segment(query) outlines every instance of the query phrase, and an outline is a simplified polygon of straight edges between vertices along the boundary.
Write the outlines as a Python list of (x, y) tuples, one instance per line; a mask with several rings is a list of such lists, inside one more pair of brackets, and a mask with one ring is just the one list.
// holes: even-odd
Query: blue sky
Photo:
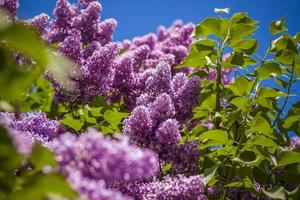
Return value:
[[(261, 54), (268, 46), (270, 35), (268, 28), (269, 23), (284, 16), (287, 16), (287, 26), (290, 34), (294, 35), (296, 32), (300, 32), (300, 0), (104, 0), (100, 1), (103, 7), (103, 11), (101, 15), (102, 19), (115, 18), (118, 22), (118, 26), (113, 39), (119, 41), (119, 40), (128, 39), (151, 32), (155, 32), (157, 27), (161, 25), (169, 26), (175, 19), (181, 19), (185, 22), (189, 22), (198, 23), (206, 17), (215, 16), (214, 8), (218, 8), (231, 7), (231, 13), (238, 12), (248, 12), (249, 15), (259, 22), (260, 29), (255, 32), (255, 36), (259, 41), (259, 53)], [(57, 0), (20, 0), (20, 7), (18, 11), (19, 18), (24, 19), (30, 18), (42, 12), (52, 15), (53, 10)], [(299, 100), (300, 88), (300, 84), (294, 87), (294, 92), (298, 93), (297, 97), (292, 97), (292, 101)], [(70, 1), (75, 2), (76, 0)]]
[[(267, 26), (270, 22), (283, 16), (287, 16), (287, 26), (291, 34), (293, 34), (300, 30), (300, 10), (300, 0), (149, 0), (103, 0), (99, 2), (103, 5), (103, 11), (101, 15), (102, 19), (111, 18), (115, 18), (118, 22), (118, 26), (114, 36), (114, 40), (121, 40), (156, 31), (157, 26), (162, 25), (168, 26), (176, 19), (181, 19), (185, 22), (199, 23), (204, 18), (210, 16), (214, 16), (213, 8), (218, 8), (231, 7), (231, 13), (245, 11), (251, 16), (260, 22), (260, 29), (256, 32), (256, 36), (261, 41), (268, 41), (270, 35)], [(55, 6), (56, 0), (48, 0), (44, 1), (40, 0), (20, 0), (20, 7), (18, 11), (18, 16), (21, 18), (29, 18), (42, 12), (52, 14), (53, 10)], [(261, 47), (265, 47), (267, 44), (263, 43)]]

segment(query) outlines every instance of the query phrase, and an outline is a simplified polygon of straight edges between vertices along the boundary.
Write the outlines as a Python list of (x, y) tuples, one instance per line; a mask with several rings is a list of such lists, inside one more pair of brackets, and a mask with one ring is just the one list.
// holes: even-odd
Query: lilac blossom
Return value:
[(135, 108), (129, 118), (124, 121), (123, 132), (128, 135), (131, 141), (140, 146), (152, 149), (158, 154), (160, 161), (161, 167), (169, 162), (173, 162), (173, 170), (174, 174), (182, 173), (189, 174), (195, 174), (198, 161), (200, 155), (197, 146), (200, 144), (187, 141), (182, 145), (179, 143), (181, 138), (179, 131), (180, 123), (174, 118), (175, 114), (174, 106), (169, 95), (165, 93), (163, 93), (156, 98), (154, 102), (138, 106)]
[(104, 136), (93, 129), (89, 129), (88, 133), (78, 136), (68, 133), (63, 134), (52, 143), (51, 148), (56, 155), (60, 170), (64, 173), (72, 186), (79, 191), (82, 195), (87, 197), (92, 200), (97, 199), (130, 199), (117, 192), (106, 189), (109, 185), (127, 183), (127, 182), (147, 180), (153, 177), (157, 170), (158, 166), (156, 154), (146, 149), (142, 149), (130, 144), (127, 138), (123, 135), (114, 139)]
[(3, 9), (7, 11), (12, 17), (16, 17), (17, 10), (19, 6), (19, 0), (0, 0), (0, 9)]
[(205, 181), (203, 177), (199, 175), (195, 176), (186, 177), (182, 175), (177, 175), (179, 176), (173, 178), (166, 176), (162, 181), (154, 180), (152, 182), (140, 183), (134, 183), (127, 185), (121, 189), (125, 193), (131, 195), (137, 200), (205, 200), (207, 199), (204, 193)]
[(293, 149), (299, 149), (300, 147), (300, 137), (296, 136), (295, 136), (291, 138), (291, 145)]
[(157, 159), (155, 154), (149, 150), (137, 148), (136, 146), (130, 145), (128, 139), (124, 136), (119, 137), (115, 140), (104, 136), (93, 129), (89, 129), (87, 134), (83, 134), (78, 137), (70, 133), (66, 133), (54, 141), (51, 147), (57, 156), (57, 157), (61, 170), (67, 175), (72, 173), (72, 169), (79, 170), (83, 177), (85, 177), (96, 180), (104, 180), (106, 184), (112, 184), (131, 181), (147, 179), (152, 177), (155, 173), (157, 169)]
[(46, 29), (49, 24), (50, 18), (50, 16), (45, 13), (41, 13), (43, 14), (38, 15), (33, 18), (29, 20), (26, 21), (32, 26), (36, 28), (38, 32), (42, 35), (45, 33), (46, 33)]
[(157, 33), (155, 34), (151, 33), (141, 37), (137, 37), (132, 40), (125, 40), (123, 43), (123, 47), (125, 50), (125, 52), (130, 54), (135, 51), (142, 46), (148, 46), (149, 50), (145, 55), (142, 60), (136, 63), (134, 67), (138, 71), (146, 69), (155, 67), (161, 60), (167, 59), (172, 68), (178, 64), (187, 56), (188, 50), (188, 46), (192, 43), (192, 39), (191, 35), (194, 29), (194, 24), (190, 23), (184, 25), (181, 20), (176, 20), (172, 26), (168, 28), (161, 26), (157, 29)]
[(48, 120), (44, 112), (40, 112), (33, 113), (21, 114), (21, 116), (17, 118), (13, 113), (0, 113), (0, 124), (4, 125), (8, 130), (9, 133), (12, 137), (17, 148), (19, 152), (24, 154), (28, 154), (31, 150), (33, 143), (38, 142), (43, 145), (48, 146), (49, 142), (59, 135), (62, 134), (63, 130), (58, 121), (52, 120)]

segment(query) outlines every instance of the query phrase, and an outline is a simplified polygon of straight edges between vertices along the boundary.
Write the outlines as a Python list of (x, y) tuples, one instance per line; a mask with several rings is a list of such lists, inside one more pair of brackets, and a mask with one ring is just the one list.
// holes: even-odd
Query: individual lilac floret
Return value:
[(17, 10), (19, 6), (19, 1), (17, 0), (0, 0), (0, 9), (3, 9), (9, 12), (9, 13), (12, 17), (16, 17)]
[(70, 31), (69, 36), (66, 37), (62, 43), (60, 43), (59, 47), (59, 51), (66, 56), (75, 62), (76, 64), (81, 65), (83, 61), (83, 51), (81, 39), (81, 32), (76, 29), (74, 29)]
[(291, 145), (293, 149), (300, 149), (300, 137), (296, 136), (295, 136), (291, 138)]
[(128, 185), (122, 190), (127, 194), (132, 195), (137, 200), (206, 200), (207, 198), (204, 193), (205, 181), (203, 177), (199, 175), (195, 176), (187, 177), (180, 175), (174, 178), (169, 177), (165, 177), (162, 181), (155, 180), (151, 182), (145, 183), (133, 183)]
[(142, 146), (143, 147), (149, 147), (150, 143), (154, 141), (153, 140), (154, 135), (152, 129), (152, 120), (149, 112), (146, 106), (137, 106), (133, 111), (131, 115), (128, 119), (124, 120), (123, 132), (129, 136), (131, 141), (138, 145)]
[(156, 154), (149, 150), (139, 148), (133, 145), (130, 145), (128, 139), (123, 135), (115, 139), (105, 136), (93, 129), (89, 129), (87, 134), (83, 134), (78, 137), (69, 133), (64, 134), (53, 142), (52, 148), (57, 157), (58, 163), (59, 161), (60, 170), (68, 176), (71, 175), (73, 170), (79, 171), (83, 177), (98, 181), (99, 180), (103, 180), (107, 185), (132, 181), (150, 179), (156, 172), (158, 167), (157, 162)]
[(44, 13), (43, 13), (39, 15), (38, 15), (33, 18), (29, 20), (28, 21), (29, 24), (37, 29), (38, 32), (43, 35), (45, 32), (46, 34), (46, 29), (49, 23), (50, 19), (49, 15), (48, 15)]
[[(198, 103), (198, 98), (200, 91), (200, 81), (199, 77), (195, 76), (192, 77), (188, 79), (187, 79), (185, 83), (180, 87), (178, 87), (180, 83), (175, 83), (178, 81), (183, 81), (178, 78), (172, 83), (173, 89), (172, 87), (173, 95), (172, 93), (173, 101), (175, 106), (176, 114), (176, 119), (180, 121), (180, 122), (184, 122), (192, 116), (192, 110)], [(179, 88), (173, 88), (175, 87), (173, 86), (177, 87)]]

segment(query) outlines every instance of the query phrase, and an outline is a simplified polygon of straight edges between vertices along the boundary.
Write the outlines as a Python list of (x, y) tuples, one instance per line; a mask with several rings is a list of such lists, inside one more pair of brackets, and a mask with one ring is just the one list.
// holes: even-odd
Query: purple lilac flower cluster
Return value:
[[(151, 149), (158, 153), (161, 164), (165, 164), (169, 162), (173, 163), (173, 170), (177, 173), (195, 174), (199, 153), (197, 149), (198, 143), (190, 142), (186, 141), (183, 145), (179, 144), (181, 137), (179, 132), (180, 122), (187, 119), (188, 115), (192, 113), (192, 108), (197, 104), (190, 104), (195, 99), (194, 103), (197, 103), (197, 98), (199, 90), (199, 81), (197, 77), (193, 77), (189, 79), (182, 73), (176, 75), (172, 81), (170, 67), (167, 63), (162, 63), (155, 69), (150, 69), (145, 71), (141, 79), (144, 83), (145, 92), (138, 99), (138, 105), (133, 111), (130, 117), (124, 121), (123, 132), (129, 136), (131, 141), (137, 145)], [(186, 98), (176, 98), (179, 96), (183, 96)], [(184, 113), (185, 109), (190, 109)], [(182, 79), (178, 78), (179, 75)], [(177, 121), (177, 119), (182, 121)]]
[(192, 115), (192, 110), (197, 104), (200, 91), (200, 79), (196, 76), (188, 78), (184, 73), (178, 73), (172, 77), (171, 66), (165, 61), (161, 61), (156, 68), (151, 68), (139, 73), (132, 72), (132, 66), (129, 58), (125, 57), (122, 61), (124, 64), (126, 61), (126, 65), (121, 65), (116, 68), (115, 80), (114, 85), (121, 85), (123, 86), (115, 89), (116, 93), (121, 96), (126, 96), (127, 107), (132, 111), (137, 105), (142, 105), (146, 106), (150, 103), (154, 102), (157, 96), (164, 93), (170, 96), (171, 100), (170, 102), (174, 105), (175, 113), (175, 118), (182, 123), (188, 120)]
[(19, 1), (17, 0), (0, 0), (0, 9), (3, 9), (9, 13), (12, 17), (16, 17), (17, 10), (19, 6)]
[(293, 149), (300, 149), (300, 137), (299, 136), (295, 136), (291, 138), (291, 145)]
[(156, 67), (161, 60), (165, 60), (173, 67), (180, 63), (187, 55), (188, 51), (188, 46), (192, 43), (192, 39), (191, 35), (194, 30), (194, 24), (190, 23), (186, 24), (179, 20), (177, 20), (168, 28), (162, 26), (158, 27), (156, 34), (152, 33), (139, 37), (137, 37), (132, 40), (127, 40), (123, 41), (122, 45), (124, 49), (126, 54), (133, 55), (134, 61), (134, 71), (139, 72), (146, 70), (144, 69), (152, 68)]
[[(87, 197), (91, 200), (106, 199), (127, 199), (125, 198), (116, 198), (122, 194), (118, 194), (113, 197), (114, 193), (106, 189), (107, 186), (115, 184), (132, 182), (133, 181), (140, 181), (150, 179), (154, 176), (158, 168), (157, 156), (151, 151), (146, 149), (142, 149), (130, 144), (126, 136), (122, 135), (116, 139), (104, 136), (93, 129), (89, 129), (87, 134), (83, 134), (78, 137), (74, 134), (66, 133), (62, 135), (53, 142), (51, 148), (55, 152), (61, 170), (68, 178), (72, 186), (79, 191), (82, 195)], [(105, 194), (109, 197), (104, 198)]]
[(18, 117), (11, 113), (0, 113), (0, 124), (5, 126), (9, 131), (9, 133), (12, 137), (19, 152), (24, 154), (28, 154), (31, 150), (31, 148), (34, 142), (39, 142), (47, 146), (49, 142), (59, 135), (62, 134), (63, 130), (58, 121), (52, 120), (47, 119), (46, 114), (42, 112), (38, 112), (36, 113), (32, 113), (22, 114)]
[(169, 176), (164, 177), (162, 181), (154, 180), (151, 182), (142, 183), (140, 182), (131, 183), (122, 187), (120, 190), (129, 195), (133, 196), (137, 200), (205, 200), (207, 199), (204, 193), (205, 181), (203, 177), (199, 175), (187, 177), (180, 175), (176, 177), (167, 177)]
[(70, 75), (76, 86), (74, 90), (70, 93), (65, 91), (61, 84), (50, 75), (46, 74), (47, 78), (51, 81), (55, 90), (55, 99), (58, 101), (74, 101), (87, 102), (93, 97), (98, 95), (105, 96), (109, 93), (114, 77), (113, 61), (117, 58), (120, 50), (120, 45), (111, 42), (112, 36), (117, 24), (116, 20), (110, 19), (100, 21), (100, 14), (102, 10), (101, 4), (97, 1), (79, 1), (75, 4), (71, 4), (68, 0), (58, 0), (54, 12), (55, 19), (50, 21), (48, 15), (42, 14), (34, 18), (26, 21), (31, 25), (36, 27), (39, 33), (41, 33), (44, 40), (52, 44), (58, 44), (59, 48), (59, 52), (69, 58), (77, 64), (77, 71), (76, 76)]

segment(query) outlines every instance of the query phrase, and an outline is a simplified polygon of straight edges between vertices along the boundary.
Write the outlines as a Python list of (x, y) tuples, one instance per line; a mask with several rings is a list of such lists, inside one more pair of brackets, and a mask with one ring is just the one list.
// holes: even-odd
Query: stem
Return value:
[[(215, 108), (216, 113), (219, 113), (221, 109), (220, 101), (221, 99), (221, 95), (222, 89), (221, 91), (222, 81), (221, 82), (222, 74), (222, 67), (221, 65), (224, 48), (226, 47), (226, 43), (229, 38), (228, 35), (223, 42), (221, 48), (218, 47), (218, 51), (219, 57), (217, 60), (217, 64), (216, 71), (217, 69), (216, 76), (217, 74), (216, 83), (216, 106), (215, 104), (216, 110)], [(220, 129), (220, 124), (221, 122), (219, 118), (216, 118), (215, 121), (215, 127), (218, 129)]]
[(287, 95), (283, 104), (281, 108), (277, 114), (277, 115), (273, 123), (272, 127), (274, 128), (277, 122), (285, 107), (289, 98), (290, 93), (292, 85), (294, 72), (295, 62), (296, 61), (293, 61), (291, 74), (290, 75), (288, 88), (287, 93)]

